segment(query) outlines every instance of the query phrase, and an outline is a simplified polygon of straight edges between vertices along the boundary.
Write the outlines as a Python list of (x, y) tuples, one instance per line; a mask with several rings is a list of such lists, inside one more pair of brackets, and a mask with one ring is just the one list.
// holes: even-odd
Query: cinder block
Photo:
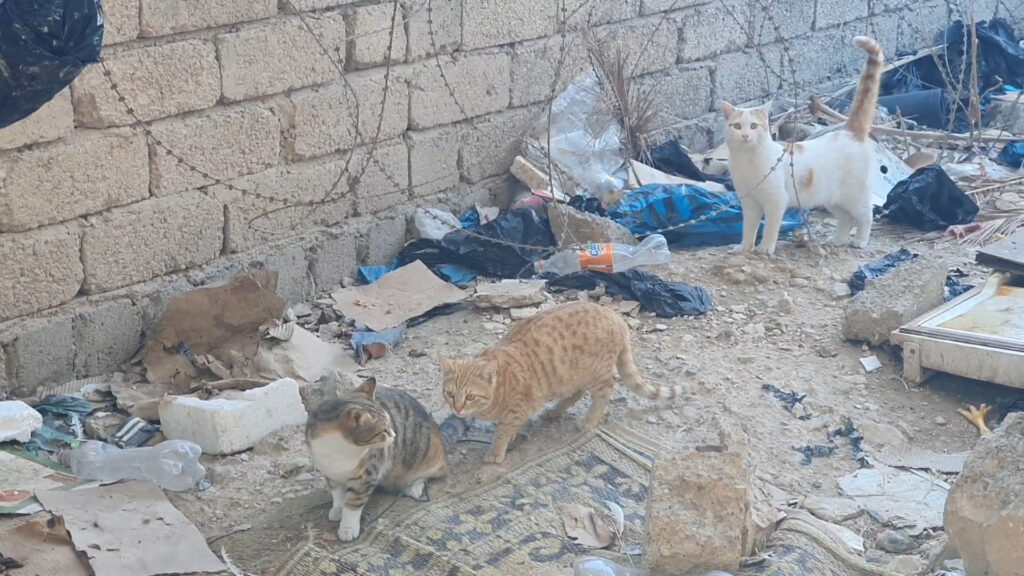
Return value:
[[(298, 17), (278, 18), (267, 22), (253, 25), (237, 32), (222, 34), (216, 40), (219, 54), (224, 98), (230, 101), (237, 101), (328, 82), (339, 78), (339, 67), (343, 66), (345, 51), (345, 23), (340, 13), (308, 14), (302, 18), (311, 25), (308, 29)], [(331, 54), (325, 54), (320, 44), (324, 45)]]
[(570, 34), (563, 40), (560, 36), (521, 44), (514, 48), (511, 66), (511, 105), (516, 107), (549, 100), (562, 92), (576, 78), (590, 69), (589, 58), (581, 36)]
[(918, 316), (942, 304), (944, 300), (944, 287), (948, 268), (941, 261), (920, 256), (902, 264), (891, 272), (872, 281), (863, 292), (858, 293), (847, 303), (842, 324), (842, 335), (848, 340), (868, 342), (873, 345), (889, 343), (891, 332)]
[(359, 215), (374, 214), (386, 209), (394, 210), (397, 204), (408, 205), (409, 171), (409, 154), (405, 143), (402, 139), (378, 144), (370, 157), (371, 146), (358, 147), (352, 156), (345, 179), (348, 189), (355, 193), (356, 210)]
[(742, 103), (765, 97), (776, 88), (777, 84), (768, 85), (769, 75), (773, 81), (778, 82), (775, 74), (765, 74), (763, 62), (754, 50), (746, 50), (720, 56), (716, 60), (715, 72), (716, 94), (716, 99), (723, 99), (735, 104)]
[(306, 250), (307, 246), (311, 247), (313, 243), (312, 239), (298, 238), (272, 245), (261, 250), (256, 255), (251, 257), (250, 266), (258, 264), (267, 269), (277, 271), (278, 275), (277, 293), (290, 303), (305, 302), (316, 296), (313, 292)]
[[(112, 77), (107, 78), (99, 66), (89, 67), (72, 83), (72, 92), (76, 121), (79, 126), (99, 128), (132, 124), (134, 120), (126, 109), (130, 107), (141, 120), (147, 121), (214, 106), (220, 97), (221, 83), (215, 47), (211, 42), (200, 40), (189, 40), (119, 52), (104, 59)], [(127, 102), (122, 103), (111, 86), (112, 80)]]
[[(860, 73), (866, 59), (865, 53), (854, 46), (852, 41), (853, 33), (838, 34), (834, 31), (821, 31), (789, 41), (785, 47), (777, 44), (768, 46), (775, 52), (769, 51), (769, 61), (776, 65), (782, 65), (776, 71), (783, 79), (783, 89), (792, 94), (792, 79), (794, 68), (798, 87), (805, 87), (821, 83), (826, 80), (853, 77)], [(801, 99), (806, 94), (800, 93)]]
[(104, 13), (104, 25), (103, 46), (125, 42), (139, 37), (140, 27), (139, 10), (140, 0), (104, 0), (102, 5)]
[(348, 51), (346, 61), (350, 69), (362, 69), (384, 64), (389, 61), (393, 64), (403, 62), (406, 54), (406, 36), (402, 10), (400, 5), (396, 8), (394, 2), (389, 3), (355, 7), (346, 13), (345, 21), (347, 25)]
[(358, 237), (353, 231), (343, 230), (335, 236), (326, 236), (312, 248), (310, 255), (311, 259), (310, 269), (318, 291), (327, 290), (339, 284), (343, 278), (355, 278), (358, 268)]
[(623, 23), (606, 26), (599, 28), (598, 37), (601, 44), (607, 48), (607, 55), (611, 57), (615, 56), (616, 50), (620, 50), (629, 66), (630, 73), (635, 76), (668, 68), (675, 65), (679, 48), (679, 31), (674, 19), (658, 16), (634, 20)]
[(515, 156), (520, 153), (523, 136), (546, 109), (539, 106), (512, 109), (483, 117), (460, 124), (458, 141), (460, 145), (460, 172), (466, 181), (474, 183), (488, 177), (507, 173)]
[[(405, 78), (394, 70), (388, 80), (387, 99), (384, 100), (385, 72), (381, 69), (353, 73), (346, 76), (347, 83), (339, 82), (294, 93), (289, 97), (294, 106), (293, 125), (290, 135), (286, 136), (286, 148), (290, 155), (299, 158), (312, 158), (350, 149), (359, 144), (373, 142), (379, 125), (380, 130), (376, 140), (386, 140), (401, 135), (408, 127), (409, 90)], [(358, 134), (355, 126), (358, 112)]]
[[(564, 4), (565, 13), (567, 16), (565, 24), (569, 30), (581, 30), (604, 24), (626, 20), (640, 16), (641, 0), (567, 0)], [(559, 3), (557, 18), (560, 24), (563, 17), (561, 3)]]
[(696, 5), (707, 4), (709, 0), (641, 0), (641, 15), (647, 15), (674, 10), (679, 10)]
[(684, 65), (672, 69), (666, 72), (649, 75), (638, 79), (639, 86), (654, 91), (656, 109), (660, 115), (657, 126), (675, 124), (682, 120), (687, 120), (707, 113), (713, 106), (713, 88), (710, 70), (707, 66)]
[(339, 224), (353, 212), (353, 197), (344, 178), (339, 181), (345, 169), (344, 159), (336, 156), (329, 159), (275, 167), (263, 172), (231, 181), (232, 186), (245, 192), (217, 186), (210, 189), (226, 206), (226, 247), (229, 252), (239, 252), (312, 229)]
[(281, 379), (259, 388), (242, 392), (236, 391), (226, 391), (216, 398), (208, 400), (183, 396), (167, 396), (162, 399), (159, 406), (161, 427), (167, 439), (182, 439), (194, 442), (202, 448), (204, 454), (219, 455), (233, 454), (251, 448), (267, 435), (285, 427), (303, 425), (307, 416), (299, 394), (298, 384), (293, 379)]
[(120, 298), (115, 300), (99, 303), (89, 303), (76, 314), (74, 322), (75, 342), (75, 372), (77, 377), (85, 378), (118, 370), (138, 349), (142, 343), (142, 332), (141, 311), (129, 298)]
[(0, 129), (0, 150), (18, 148), (25, 145), (51, 141), (61, 138), (71, 133), (74, 127), (74, 114), (71, 102), (70, 89), (64, 89), (30, 116), (12, 125)]
[(439, 62), (431, 59), (417, 66), (410, 79), (410, 128), (423, 129), (454, 122), (507, 108), (509, 104), (510, 86), (510, 58), (508, 54), (498, 53), (474, 54), (469, 55), (438, 58)]
[[(949, 5), (943, 1), (925, 2), (901, 12), (899, 16), (901, 31), (898, 44), (894, 47), (886, 47), (887, 56), (891, 57), (898, 52), (916, 50), (926, 46), (940, 45), (943, 41), (943, 33), (953, 20), (964, 16), (959, 13), (951, 11)], [(1019, 14), (1021, 11), (1013, 12), (1009, 14)], [(1023, 10), (1024, 5), (1018, 4)]]
[(0, 335), (4, 347), (6, 359), (9, 366), (8, 371), (13, 377), (10, 383), (13, 398), (25, 398), (35, 394), (37, 387), (51, 388), (74, 379), (74, 364), (75, 346), (73, 328), (73, 316), (69, 313), (62, 313), (56, 316), (13, 322), (6, 335)]
[(93, 294), (115, 289), (210, 261), (221, 253), (224, 213), (221, 203), (199, 192), (188, 192), (164, 198), (155, 198), (126, 207), (111, 210), (91, 219), (82, 239), (82, 256), (85, 267), (84, 292)]
[(462, 15), (461, 0), (402, 0), (407, 22), (407, 57), (410, 62), (436, 54), (445, 54), (454, 51), (461, 45), (462, 25)]
[(558, 5), (553, 2), (537, 2), (533, 0), (462, 0), (462, 49), (467, 50), (507, 44), (550, 35), (555, 32)]
[(277, 0), (141, 0), (141, 36), (146, 37), (160, 36), (182, 32), (233, 24), (270, 17), (277, 14), (278, 6)]
[(0, 401), (0, 443), (12, 441), (24, 443), (29, 441), (33, 432), (41, 428), (43, 424), (42, 415), (34, 409), (23, 402), (16, 400), (12, 401)]
[(867, 17), (869, 12), (869, 0), (817, 0), (815, 28), (819, 30)]
[(0, 343), (0, 400), (5, 400), (11, 397), (11, 389), (10, 380), (8, 376), (8, 369), (6, 359), (6, 355), (3, 348), (2, 343)]
[[(219, 179), (225, 180), (261, 171), (277, 164), (280, 156), (280, 122), (271, 110), (258, 106), (238, 106), (227, 108), (217, 108), (200, 115), (162, 120), (152, 125), (151, 130), (167, 148), (183, 158), (189, 165), (179, 164), (176, 158), (167, 154), (165, 148), (152, 144), (151, 185), (154, 194), (162, 196), (213, 184), (204, 174)], [(193, 167), (202, 170), (203, 174), (196, 172)]]
[(377, 220), (368, 225), (365, 235), (368, 243), (364, 264), (373, 265), (381, 265), (391, 263), (400, 250), (405, 246), (407, 235), (407, 214), (412, 212), (413, 208), (407, 205), (398, 209), (401, 213), (393, 218)]
[(23, 231), (45, 224), (62, 221), (140, 200), (149, 196), (148, 153), (144, 135), (118, 131), (99, 134), (76, 134), (63, 140), (27, 150), (0, 155), (0, 163), (5, 167), (0, 172), (0, 219), (0, 232)]
[(749, 31), (752, 25), (750, 7), (745, 3), (731, 0), (690, 8), (683, 12), (679, 22), (680, 37), (679, 62), (683, 63), (706, 59), (727, 52), (738, 50), (747, 45)]
[(413, 131), (407, 132), (406, 139), (409, 150), (409, 164), (411, 179), (410, 185), (414, 196), (428, 196), (457, 186), (459, 179), (458, 161), (459, 155), (459, 142), (458, 133), (455, 127), (448, 126), (420, 132)]
[(43, 310), (68, 301), (78, 293), (83, 279), (83, 270), (80, 255), (80, 234), (77, 228), (64, 225), (54, 225), (22, 233), (9, 233), (0, 235), (0, 260), (3, 264), (3, 272), (0, 276), (0, 321)]
[(759, 44), (769, 43), (785, 39), (790, 39), (810, 32), (814, 21), (816, 0), (788, 0), (784, 2), (756, 3), (753, 19), (754, 43)]

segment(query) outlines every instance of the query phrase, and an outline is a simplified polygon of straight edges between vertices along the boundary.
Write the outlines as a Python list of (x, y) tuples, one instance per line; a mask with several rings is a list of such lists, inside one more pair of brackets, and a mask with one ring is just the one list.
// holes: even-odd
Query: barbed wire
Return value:
[[(331, 187), (318, 200), (296, 201), (259, 192), (256, 185), (244, 188), (235, 182), (247, 176), (223, 178), (201, 168), (165, 143), (139, 115), (125, 96), (104, 57), (100, 62), (103, 73), (120, 104), (132, 120), (129, 127), (133, 132), (142, 132), (160, 152), (172, 158), (184, 168), (199, 175), (205, 183), (197, 189), (209, 196), (213, 187), (220, 186), (240, 194), (278, 205), (250, 219), (246, 225), (263, 235), (276, 232), (257, 227), (255, 223), (285, 211), (299, 211), (299, 218), (309, 218), (317, 208), (341, 200), (347, 195), (353, 198), (354, 216), (363, 216), (355, 200), (359, 194), (357, 190), (371, 164), (377, 168), (397, 193), (405, 193), (409, 202), (417, 208), (425, 208), (427, 203), (418, 197), (416, 190), (449, 181), (453, 175), (446, 174), (421, 182), (413, 182), (411, 165), (407, 166), (406, 184), (399, 182), (377, 156), (388, 99), (394, 79), (393, 63), (404, 58), (395, 56), (395, 35), (399, 26), (404, 26), (425, 13), (430, 49), (428, 60), (432, 61), (450, 99), (457, 109), (456, 133), (461, 135), (462, 126), (486, 135), (511, 136), (523, 146), (529, 141), (522, 133), (513, 135), (481, 126), (480, 121), (487, 121), (488, 116), (476, 117), (466, 109), (445, 69), (444, 60), (458, 63), (455, 55), (449, 56), (439, 47), (434, 17), (434, 0), (426, 0), (421, 8), (413, 7), (400, 17), (401, 0), (391, 0), (391, 17), (389, 27), (345, 37), (345, 46), (357, 39), (383, 33), (389, 34), (385, 53), (383, 87), (374, 132), (368, 141), (362, 130), (360, 97), (348, 79), (340, 46), (332, 52), (309, 22), (309, 16), (296, 8), (291, 0), (285, 0), (307, 33), (313, 37), (319, 50), (329, 59), (351, 100), (352, 127), (354, 132), (350, 149), (337, 148), (319, 159), (343, 156), (345, 161)], [(756, 0), (756, 8), (749, 17), (763, 16), (764, 20), (755, 27), (744, 21), (725, 0), (717, 2), (732, 19), (734, 24), (747, 32), (746, 46), (759, 58), (765, 78), (765, 87), (770, 91), (774, 80), (793, 89), (793, 103), (799, 103), (802, 86), (797, 77), (797, 58), (790, 39), (775, 18), (773, 0)], [(568, 29), (571, 21), (589, 7), (589, 12), (583, 29), (593, 28), (595, 15), (602, 6), (591, 0), (579, 2), (571, 12), (563, 0), (554, 0), (558, 19), (557, 31), (559, 48), (553, 79), (547, 97), (547, 150), (551, 151), (551, 122), (554, 100), (563, 84), (571, 44)], [(649, 234), (663, 234), (705, 222), (737, 207), (746, 196), (758, 190), (779, 168), (788, 156), (793, 188), (797, 190), (793, 155), (786, 152), (785, 148), (754, 188), (730, 203), (694, 219), (649, 232)], [(679, 0), (661, 14), (636, 56), (629, 76), (634, 77), (659, 29), (675, 16)], [(480, 241), (533, 251), (547, 257), (559, 248), (499, 240), (466, 229), (466, 234)], [(870, 15), (867, 21), (876, 39), (875, 17), (897, 17), (901, 30), (904, 25), (910, 30), (920, 32), (918, 25), (909, 18), (909, 10), (897, 10), (893, 13)], [(547, 158), (549, 180), (565, 190), (563, 173), (548, 153)], [(956, 86), (962, 88), (968, 62), (963, 55), (959, 83), (946, 76), (946, 69), (939, 65), (950, 92)], [(781, 49), (778, 71), (769, 61), (766, 50), (777, 44)], [(763, 42), (759, 39), (767, 22), (775, 34), (773, 42)], [(998, 0), (997, 7), (1003, 7), (1012, 23), (1018, 21), (1004, 0)], [(948, 11), (947, 24), (952, 21), (957, 0), (947, 0)], [(810, 234), (809, 222), (797, 192), (798, 209), (805, 215), (802, 224)], [(357, 154), (363, 156), (356, 171), (350, 170)], [(931, 45), (926, 33), (920, 35), (924, 46)], [(347, 186), (339, 194), (339, 188), (347, 175)], [(444, 223), (430, 211), (425, 211), (427, 216)], [(465, 172), (464, 158), (460, 157), (460, 169)], [(883, 44), (887, 54), (895, 53), (895, 46), (891, 51)], [(571, 228), (563, 225), (563, 229), (571, 233)], [(875, 216), (875, 220), (884, 217), (883, 213)], [(527, 103), (524, 108), (529, 109), (533, 104)]]

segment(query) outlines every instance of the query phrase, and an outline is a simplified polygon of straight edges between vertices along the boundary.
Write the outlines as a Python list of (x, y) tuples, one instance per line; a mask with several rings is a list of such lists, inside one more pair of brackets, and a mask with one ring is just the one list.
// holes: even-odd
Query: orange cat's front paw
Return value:
[(505, 451), (498, 453), (492, 450), (485, 455), (483, 459), (485, 463), (501, 464), (505, 459)]

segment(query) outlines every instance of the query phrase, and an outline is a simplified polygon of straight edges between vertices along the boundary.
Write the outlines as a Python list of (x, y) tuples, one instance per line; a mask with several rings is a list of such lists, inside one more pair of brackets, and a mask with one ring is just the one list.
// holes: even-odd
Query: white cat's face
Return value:
[(725, 141), (730, 148), (737, 149), (745, 147), (757, 147), (771, 139), (767, 105), (755, 108), (738, 108), (724, 102), (722, 108), (725, 119)]

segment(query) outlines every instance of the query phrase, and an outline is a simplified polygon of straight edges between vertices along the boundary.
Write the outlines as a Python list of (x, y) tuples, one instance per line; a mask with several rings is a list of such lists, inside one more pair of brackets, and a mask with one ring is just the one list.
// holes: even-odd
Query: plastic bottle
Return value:
[(585, 557), (574, 562), (574, 576), (643, 576), (647, 573), (641, 570), (623, 567), (612, 561), (598, 557)]
[(656, 234), (647, 237), (637, 246), (615, 243), (588, 243), (583, 251), (570, 250), (558, 252), (548, 259), (534, 263), (537, 274), (549, 272), (560, 276), (585, 269), (611, 273), (624, 271), (637, 266), (664, 264), (670, 261), (671, 255), (665, 238), (661, 235)]
[(150, 480), (162, 488), (174, 491), (187, 491), (205, 476), (205, 469), (198, 460), (202, 450), (197, 444), (183, 440), (167, 440), (155, 446), (125, 449), (99, 441), (85, 441), (78, 447), (60, 456), (61, 462), (70, 467), (74, 475), (82, 479), (106, 481), (133, 480)]

